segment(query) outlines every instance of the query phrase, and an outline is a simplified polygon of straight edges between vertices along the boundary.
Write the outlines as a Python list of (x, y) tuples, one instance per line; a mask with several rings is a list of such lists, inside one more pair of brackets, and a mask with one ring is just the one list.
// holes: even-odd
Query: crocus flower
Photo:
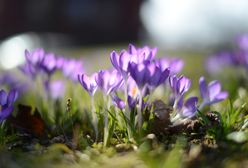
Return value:
[(110, 56), (111, 63), (113, 64), (114, 68), (118, 71), (125, 77), (128, 75), (128, 64), (131, 62), (137, 63), (141, 63), (144, 61), (149, 61), (153, 60), (157, 51), (157, 48), (151, 49), (148, 47), (147, 46), (143, 48), (137, 48), (131, 44), (129, 46), (129, 50), (127, 51), (123, 50), (119, 55), (117, 52), (113, 51)]
[(178, 77), (175, 75), (169, 78), (169, 83), (172, 90), (175, 98), (177, 98), (185, 94), (189, 89), (191, 85), (191, 83), (190, 79), (187, 78), (183, 76), (179, 77)]
[(147, 46), (146, 46), (142, 48), (136, 48), (134, 45), (130, 44), (129, 45), (129, 51), (128, 49), (129, 54), (130, 54), (134, 56), (132, 60), (133, 62), (140, 63), (147, 60), (153, 60), (157, 52), (157, 48), (151, 48)]
[(229, 67), (231, 66), (245, 68), (248, 72), (248, 35), (246, 34), (241, 36), (240, 35), (237, 39), (236, 44), (238, 46), (235, 50), (227, 51), (223, 51), (212, 56), (205, 62), (207, 62), (206, 66), (207, 70), (211, 73), (215, 73), (224, 68), (222, 66)]
[(155, 61), (158, 66), (163, 70), (167, 69), (168, 68), (170, 69), (170, 73), (172, 74), (176, 74), (180, 72), (182, 69), (184, 65), (184, 64), (183, 60), (179, 59), (175, 58), (177, 59), (173, 58), (172, 58), (165, 57), (161, 58)]
[(19, 69), (22, 73), (26, 75), (32, 79), (35, 79), (38, 73), (37, 67), (36, 69), (32, 64), (28, 63), (26, 63), (22, 65), (19, 67)]
[(239, 36), (237, 39), (237, 44), (240, 49), (248, 51), (248, 34), (246, 34)]
[(97, 84), (95, 80), (97, 74), (95, 72), (92, 76), (88, 77), (88, 76), (84, 74), (80, 75), (78, 75), (78, 80), (85, 90), (92, 96), (94, 96), (95, 93), (97, 89)]
[(170, 74), (170, 70), (168, 68), (163, 70), (154, 64), (150, 64), (148, 67), (149, 71), (150, 71), (150, 75), (149, 86), (151, 89), (155, 88), (166, 81), (166, 80), (169, 76)]
[(128, 63), (129, 63), (131, 59), (131, 55), (125, 51), (122, 51), (119, 55), (117, 52), (113, 51), (110, 56), (110, 59), (112, 64), (117, 71), (121, 73), (124, 77), (127, 76), (128, 72)]
[(8, 95), (4, 90), (0, 90), (0, 123), (4, 120), (12, 113), (14, 109), (13, 105), (16, 100), (18, 96), (18, 94), (15, 90), (11, 90)]
[(38, 48), (36, 49), (32, 52), (30, 52), (27, 50), (25, 50), (25, 57), (27, 62), (30, 63), (35, 66), (39, 66), (43, 61), (45, 56), (45, 52), (42, 48)]
[(48, 53), (50, 54), (46, 54), (43, 61), (41, 67), (42, 65), (43, 70), (49, 75), (51, 75), (57, 68), (57, 59), (53, 53)]
[(151, 87), (154, 88), (161, 84), (165, 82), (169, 75), (169, 69), (165, 69), (164, 71), (161, 71), (161, 68), (157, 67), (155, 63), (145, 62), (137, 64), (133, 62), (132, 62), (130, 63), (129, 64), (129, 68), (130, 76), (134, 79), (140, 90), (143, 89), (146, 85)]
[(190, 118), (194, 116), (195, 116), (196, 112), (197, 112), (197, 108), (198, 98), (196, 97), (192, 97), (188, 98), (185, 102), (183, 102), (184, 96), (182, 96), (178, 102), (177, 109), (180, 112), (178, 113), (180, 117), (186, 118)]
[(150, 79), (149, 78), (151, 73), (150, 72), (147, 66), (149, 65), (146, 63), (142, 63), (138, 64), (131, 62), (133, 63), (129, 63), (129, 67), (128, 68), (131, 76), (134, 80), (140, 89), (141, 89), (147, 84)]
[(111, 95), (112, 101), (114, 105), (115, 106), (122, 110), (125, 108), (125, 102), (121, 99), (115, 95), (112, 95), (112, 97)]
[(56, 57), (53, 53), (48, 53), (48, 54), (42, 49), (36, 49), (32, 52), (27, 51), (29, 50), (25, 50), (25, 53), (26, 63), (20, 67), (20, 69), (21, 71), (32, 79), (36, 79), (35, 78), (41, 71), (49, 76), (51, 76), (52, 72), (53, 74), (57, 68), (56, 61), (57, 58)]
[(199, 84), (201, 96), (203, 100), (203, 102), (201, 106), (200, 105), (200, 109), (204, 107), (203, 106), (207, 105), (211, 105), (224, 100), (228, 97), (228, 93), (225, 91), (221, 91), (221, 86), (220, 82), (216, 80), (211, 82), (207, 85), (207, 84), (204, 77), (201, 77), (199, 80)]
[(210, 56), (207, 60), (205, 66), (207, 71), (212, 74), (220, 72), (223, 68), (224, 67), (229, 66), (237, 63), (236, 62), (234, 59), (233, 54), (234, 53), (228, 52), (224, 51), (226, 52), (221, 52), (217, 54)]
[(77, 81), (78, 79), (78, 74), (83, 73), (84, 71), (82, 62), (78, 60), (74, 59), (65, 59), (63, 63), (63, 66), (62, 71), (64, 75), (64, 76), (69, 78), (73, 81)]
[(63, 82), (64, 81), (59, 80), (55, 80), (57, 81), (53, 81), (50, 83), (50, 87), (49, 89), (51, 98), (55, 100), (59, 99), (63, 97), (65, 92), (65, 86)]
[(58, 56), (56, 60), (56, 65), (57, 69), (62, 70), (63, 68), (64, 62), (67, 60), (62, 56)]
[(102, 70), (100, 71), (99, 71), (95, 77), (95, 82), (96, 80), (97, 85), (104, 93), (108, 95), (112, 92), (120, 87), (123, 83), (123, 79), (118, 71), (114, 70), (115, 71)]

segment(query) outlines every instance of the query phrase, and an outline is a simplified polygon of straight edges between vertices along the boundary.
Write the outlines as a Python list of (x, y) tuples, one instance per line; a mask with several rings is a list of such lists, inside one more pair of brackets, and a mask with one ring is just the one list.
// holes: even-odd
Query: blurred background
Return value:
[(145, 44), (169, 50), (205, 50), (211, 48), (216, 48), (230, 45), (237, 36), (248, 31), (248, 0), (208, 0), (204, 1), (194, 0), (90, 0), (0, 0), (0, 65), (5, 68), (11, 68), (17, 65), (22, 61), (24, 49), (32, 50), (33, 48), (40, 47), (51, 50), (56, 50), (74, 48), (84, 48), (98, 46), (114, 46), (119, 45), (127, 47), (127, 43), (132, 43)]

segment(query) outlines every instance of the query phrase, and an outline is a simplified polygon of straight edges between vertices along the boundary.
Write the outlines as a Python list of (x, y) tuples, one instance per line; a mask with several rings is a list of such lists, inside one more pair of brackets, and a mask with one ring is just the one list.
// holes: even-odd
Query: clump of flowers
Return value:
[[(151, 48), (147, 46), (140, 48), (130, 44), (127, 50), (123, 50), (120, 52), (112, 51), (110, 54), (110, 61), (114, 67), (104, 70), (100, 70), (90, 75), (84, 72), (81, 60), (71, 59), (46, 52), (42, 49), (35, 49), (33, 52), (25, 51), (26, 63), (20, 67), (21, 72), (29, 79), (34, 88), (35, 93), (38, 93), (35, 98), (43, 94), (36, 105), (42, 115), (37, 114), (38, 110), (34, 112), (36, 116), (35, 120), (40, 123), (40, 127), (34, 131), (37, 135), (43, 135), (44, 125), (45, 125), (40, 116), (48, 118), (51, 125), (49, 130), (54, 129), (56, 133), (60, 131), (65, 135), (64, 127), (73, 128), (74, 122), (82, 124), (82, 128), (87, 128), (86, 132), (92, 136), (95, 136), (95, 141), (103, 141), (104, 146), (107, 146), (113, 137), (117, 137), (120, 141), (125, 138), (132, 142), (137, 138), (141, 138), (151, 131), (151, 126), (157, 117), (162, 116), (167, 116), (162, 121), (166, 120), (169, 124), (165, 124), (162, 130), (165, 130), (197, 117), (197, 113), (204, 110), (206, 106), (211, 106), (216, 103), (223, 101), (228, 97), (228, 93), (221, 90), (221, 85), (219, 81), (213, 81), (207, 84), (204, 77), (199, 78), (199, 90), (201, 98), (194, 95), (188, 97), (188, 93), (191, 87), (191, 80), (187, 77), (181, 74), (184, 64), (183, 60), (168, 57), (156, 58), (157, 48)], [(13, 111), (13, 104), (16, 100), (17, 96), (17, 92), (12, 90), (8, 95), (4, 90), (0, 90), (0, 97), (1, 109), (0, 118), (0, 122), (6, 119)], [(164, 95), (162, 99), (163, 105), (167, 110), (160, 111), (158, 116), (154, 109), (154, 91), (160, 88)], [(87, 100), (80, 97), (77, 91), (75, 81), (90, 95), (91, 107), (89, 111), (83, 106)], [(20, 111), (25, 107), (26, 113), (31, 119), (32, 108), (20, 106)], [(73, 87), (65, 87), (65, 82), (66, 78), (70, 80)], [(62, 98), (67, 99), (66, 104), (60, 105)], [(74, 135), (76, 131), (72, 130), (69, 135)], [(70, 89), (66, 96), (71, 97), (65, 97), (66, 90)], [(74, 103), (76, 98), (78, 98), (78, 102)], [(42, 105), (38, 106), (39, 102)], [(48, 107), (44, 108), (45, 104)]]
[[(127, 132), (129, 139), (133, 138), (133, 134), (137, 130), (141, 131), (144, 125), (145, 108), (146, 109), (150, 107), (152, 94), (156, 88), (161, 87), (169, 88), (170, 94), (168, 104), (172, 104), (173, 111), (170, 115), (170, 119), (172, 123), (177, 123), (183, 120), (192, 118), (192, 117), (196, 116), (197, 110), (201, 110), (205, 107), (221, 101), (227, 98), (227, 92), (221, 92), (221, 84), (217, 81), (213, 81), (207, 87), (204, 77), (200, 78), (199, 82), (202, 99), (202, 104), (198, 104), (199, 100), (196, 96), (190, 97), (185, 100), (186, 94), (190, 88), (191, 84), (191, 80), (188, 78), (182, 75), (178, 77), (178, 74), (181, 70), (184, 64), (182, 60), (165, 58), (156, 59), (155, 57), (157, 49), (148, 47), (138, 48), (130, 44), (128, 50), (122, 50), (119, 55), (115, 50), (110, 55), (110, 59), (113, 66), (114, 70), (102, 70), (90, 77), (84, 74), (80, 74), (78, 77), (79, 81), (92, 98), (93, 101), (94, 94), (97, 88), (100, 90), (105, 98), (105, 114), (104, 143), (106, 146), (108, 139), (108, 134), (109, 124), (108, 120), (110, 107), (108, 99), (110, 97), (114, 106), (117, 108), (124, 118), (126, 125)], [(118, 116), (118, 112), (114, 115)]]
[(242, 68), (247, 71), (248, 71), (248, 34), (243, 34), (245, 35), (239, 36), (235, 42), (235, 49), (231, 50), (222, 51), (211, 56), (210, 56), (206, 62), (206, 67), (209, 73), (215, 73), (220, 71), (225, 67), (238, 67)]
[(53, 53), (46, 53), (43, 49), (39, 48), (31, 52), (27, 50), (25, 50), (25, 57), (26, 61), (24, 65), (20, 66), (20, 70), (28, 77), (33, 81), (37, 80), (37, 78), (41, 80), (44, 89), (48, 97), (54, 99), (58, 99), (62, 97), (63, 97), (65, 90), (64, 82), (62, 80), (58, 80), (52, 81), (52, 79), (56, 72), (59, 71), (67, 78), (73, 81), (77, 81), (77, 75), (80, 73), (84, 72), (83, 65), (81, 61), (74, 59), (70, 59), (60, 56), (58, 56)]

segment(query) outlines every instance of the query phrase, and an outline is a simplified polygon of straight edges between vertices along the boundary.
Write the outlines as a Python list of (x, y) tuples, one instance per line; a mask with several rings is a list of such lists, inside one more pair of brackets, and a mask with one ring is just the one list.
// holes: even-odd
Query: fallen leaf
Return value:
[(37, 137), (43, 137), (45, 134), (45, 125), (43, 120), (41, 117), (40, 113), (38, 111), (36, 107), (33, 113), (32, 112), (32, 107), (25, 105), (18, 105), (18, 109), (16, 117), (11, 116), (9, 119), (10, 123), (15, 127), (21, 131), (25, 133), (28, 133), (33, 135)]

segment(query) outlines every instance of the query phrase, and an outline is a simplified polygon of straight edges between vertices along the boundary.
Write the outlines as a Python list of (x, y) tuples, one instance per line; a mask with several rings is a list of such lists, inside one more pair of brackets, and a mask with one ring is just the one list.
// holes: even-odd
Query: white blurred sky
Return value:
[(161, 46), (166, 45), (169, 47), (186, 47), (192, 48), (192, 46), (197, 47), (209, 47), (220, 44), (232, 39), (241, 33), (248, 31), (248, 0), (147, 0), (143, 5), (141, 9), (141, 17), (146, 29), (153, 40)]

